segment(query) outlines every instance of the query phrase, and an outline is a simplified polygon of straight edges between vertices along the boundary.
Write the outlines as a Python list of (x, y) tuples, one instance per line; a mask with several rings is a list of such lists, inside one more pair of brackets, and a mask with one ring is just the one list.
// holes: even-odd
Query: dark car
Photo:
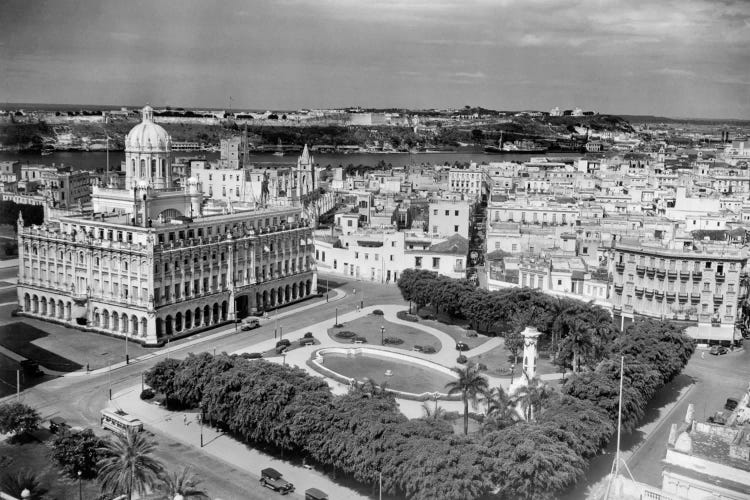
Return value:
[(328, 495), (324, 492), (315, 488), (310, 488), (305, 491), (305, 500), (328, 500)]
[(294, 486), (283, 478), (281, 473), (272, 468), (266, 468), (261, 471), (261, 476), (260, 481), (262, 485), (272, 490), (280, 493), (283, 495), (294, 491)]
[(710, 352), (711, 355), (723, 355), (728, 353), (728, 349), (725, 347), (716, 345), (711, 347)]
[(25, 376), (36, 377), (40, 377), (44, 375), (43, 371), (41, 370), (37, 361), (25, 359), (20, 361), (20, 366)]
[(467, 351), (470, 349), (468, 345), (468, 344), (461, 342), (457, 342), (456, 345), (456, 350), (463, 351)]
[(725, 403), (724, 408), (726, 410), (730, 411), (734, 411), (738, 405), (740, 401), (734, 398), (728, 398)]

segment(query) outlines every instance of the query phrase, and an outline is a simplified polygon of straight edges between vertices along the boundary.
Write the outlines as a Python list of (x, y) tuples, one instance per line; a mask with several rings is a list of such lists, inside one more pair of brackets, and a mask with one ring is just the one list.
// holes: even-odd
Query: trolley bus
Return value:
[(101, 425), (103, 429), (108, 429), (117, 434), (127, 434), (131, 429), (136, 432), (139, 432), (143, 430), (143, 424), (141, 420), (128, 414), (122, 410), (118, 409), (101, 409)]

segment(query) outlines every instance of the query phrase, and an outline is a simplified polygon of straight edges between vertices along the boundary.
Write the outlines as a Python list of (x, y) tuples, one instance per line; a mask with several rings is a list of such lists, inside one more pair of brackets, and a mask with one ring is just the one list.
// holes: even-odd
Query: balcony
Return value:
[(667, 274), (668, 274), (668, 279), (671, 280), (676, 280), (678, 275), (678, 272), (675, 270), (669, 270)]
[(689, 294), (685, 292), (680, 292), (678, 296), (679, 301), (682, 302), (687, 302), (689, 297)]
[(652, 267), (648, 267), (647, 269), (646, 267), (646, 274), (649, 278), (653, 278), (656, 272), (656, 269)]
[(718, 283), (722, 283), (725, 281), (726, 277), (727, 276), (723, 273), (718, 273), (718, 271), (715, 275), (715, 281)]
[(615, 292), (618, 294), (622, 294), (623, 289), (623, 285), (619, 285), (615, 284), (614, 287)]
[(635, 287), (634, 292), (635, 290), (635, 295), (640, 297), (641, 296), (644, 294), (644, 289), (641, 287)]
[(654, 294), (654, 290), (650, 289), (645, 289), (645, 296), (647, 299), (651, 299), (652, 298)]
[(698, 315), (698, 321), (701, 323), (708, 323), (712, 321), (712, 315), (703, 313)]
[(713, 299), (714, 303), (719, 303), (723, 302), (723, 295), (721, 294), (714, 294)]
[(690, 301), (692, 304), (696, 304), (700, 303), (701, 299), (701, 295), (699, 294), (690, 294)]
[(666, 269), (657, 269), (656, 272), (657, 279), (658, 278), (663, 280), (665, 278), (666, 274)]
[(666, 297), (667, 301), (673, 302), (676, 298), (676, 292), (672, 291), (667, 291), (666, 293)]
[(664, 297), (664, 292), (659, 290), (655, 290), (654, 293), (655, 298), (658, 300), (662, 300)]
[(680, 279), (683, 281), (689, 281), (690, 277), (690, 272), (688, 271), (683, 271), (685, 270), (681, 271), (680, 272)]
[(616, 263), (615, 265), (616, 271), (619, 273), (624, 273), (625, 263)]
[(694, 281), (698, 281), (702, 280), (702, 272), (700, 271), (696, 271), (692, 272), (692, 278)]
[(642, 277), (645, 274), (646, 270), (645, 266), (639, 265), (637, 265), (636, 268), (636, 273), (640, 276)]

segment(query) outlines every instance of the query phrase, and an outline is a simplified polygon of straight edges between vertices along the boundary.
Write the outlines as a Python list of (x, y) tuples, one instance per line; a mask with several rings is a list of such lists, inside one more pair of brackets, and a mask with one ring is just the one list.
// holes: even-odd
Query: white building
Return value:
[(471, 216), (471, 203), (464, 201), (450, 201), (440, 200), (429, 203), (429, 232), (434, 236), (441, 236), (445, 237), (457, 234), (467, 239), (469, 238), (469, 232)]
[(153, 122), (151, 107), (143, 109), (143, 122), (132, 129), (126, 139), (126, 188), (95, 186), (93, 194), (94, 213), (90, 215), (62, 215), (45, 221), (43, 225), (24, 228), (20, 219), (18, 233), (19, 265), (17, 290), (20, 314), (87, 330), (125, 337), (146, 345), (160, 345), (169, 337), (187, 335), (217, 326), (251, 314), (304, 299), (316, 293), (317, 281), (310, 227), (296, 206), (242, 211), (221, 215), (206, 215), (203, 210), (203, 198), (197, 178), (189, 178), (185, 187), (175, 188), (171, 182), (171, 141), (165, 130)]

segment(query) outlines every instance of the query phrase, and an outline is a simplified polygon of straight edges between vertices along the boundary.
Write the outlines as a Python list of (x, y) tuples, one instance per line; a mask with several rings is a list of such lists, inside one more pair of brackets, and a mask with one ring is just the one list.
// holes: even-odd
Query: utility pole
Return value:
[(113, 399), (112, 398), (112, 394), (111, 377), (111, 370), (112, 366), (111, 363), (111, 359), (109, 362), (108, 376), (109, 396), (109, 400)]
[(128, 343), (128, 342), (128, 332), (124, 333), (124, 337), (125, 357), (126, 365), (129, 365)]
[(20, 370), (17, 370), (17, 401), (20, 401)]

